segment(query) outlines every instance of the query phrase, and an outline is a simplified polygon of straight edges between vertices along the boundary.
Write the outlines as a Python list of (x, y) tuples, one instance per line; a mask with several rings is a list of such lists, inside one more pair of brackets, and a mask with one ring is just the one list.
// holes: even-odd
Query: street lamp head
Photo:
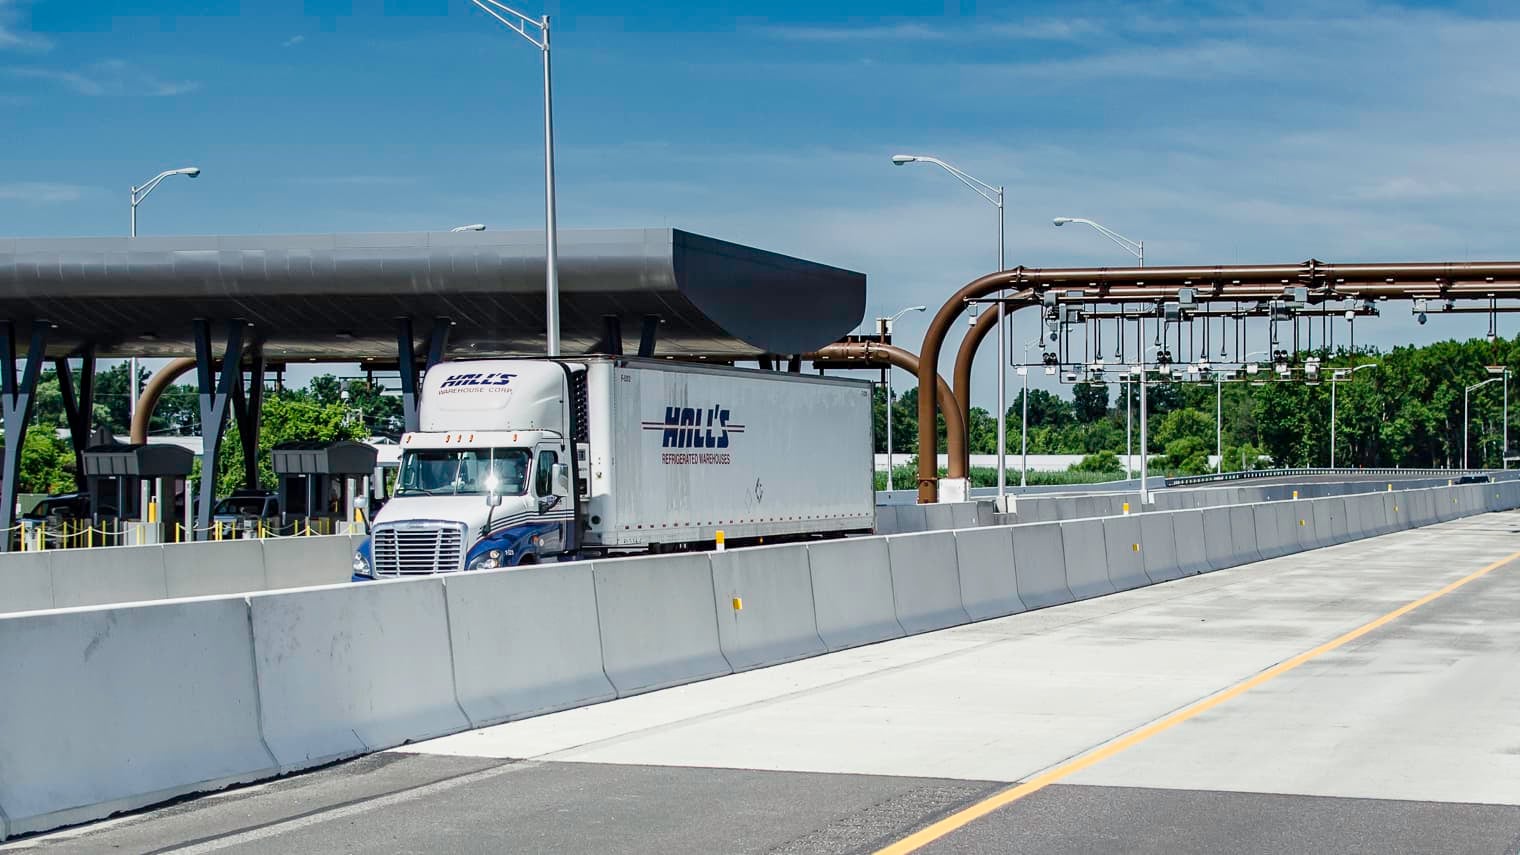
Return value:
[(917, 156), (907, 155), (894, 155), (891, 159), (892, 164), (899, 166), (917, 161), (919, 159)]
[(189, 167), (176, 170), (176, 174), (182, 174), (190, 178), (197, 178), (201, 173), (201, 169), (198, 167)]
[(1074, 222), (1074, 218), (1066, 217), (1057, 217), (1052, 220), (1053, 225), (1058, 227), (1071, 222)]
[(486, 226), (483, 224), (472, 224), (468, 225), (464, 225), (452, 228), (450, 232), (482, 232), (486, 230)]

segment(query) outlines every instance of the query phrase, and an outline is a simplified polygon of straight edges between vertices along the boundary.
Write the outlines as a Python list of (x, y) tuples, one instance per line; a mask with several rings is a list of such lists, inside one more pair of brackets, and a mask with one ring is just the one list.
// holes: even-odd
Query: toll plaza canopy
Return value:
[[(107, 238), (0, 239), (0, 319), (19, 326), (48, 321), (47, 354), (56, 358), (90, 344), (99, 356), (183, 356), (195, 353), (192, 323), (245, 320), (268, 360), (394, 358), (398, 319), (425, 324), (433, 318), (448, 319), (447, 355), (542, 354), (545, 333), (544, 240), (542, 231), (479, 232)], [(561, 336), (564, 354), (622, 352), (622, 337), (665, 355), (737, 358), (809, 352), (842, 338), (863, 320), (866, 275), (674, 229), (561, 230), (560, 235)]]

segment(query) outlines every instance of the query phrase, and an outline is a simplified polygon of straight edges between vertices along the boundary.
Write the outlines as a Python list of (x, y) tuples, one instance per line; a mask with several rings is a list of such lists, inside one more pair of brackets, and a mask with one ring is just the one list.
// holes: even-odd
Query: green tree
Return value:
[(1099, 421), (1107, 415), (1109, 391), (1106, 384), (1096, 383), (1079, 383), (1073, 386), (1073, 408), (1075, 419), (1080, 423), (1090, 423)]
[(1101, 451), (1087, 456), (1080, 461), (1070, 466), (1068, 471), (1079, 472), (1090, 472), (1122, 475), (1124, 471), (1124, 466), (1118, 455), (1111, 451)]
[(74, 476), (74, 457), (70, 443), (58, 438), (54, 429), (40, 426), (34, 426), (27, 431), (20, 455), (17, 488), (19, 493), (41, 493), (50, 494), (73, 491), (75, 487)]
[[(261, 412), (262, 418), (258, 450), (260, 484), (255, 486), (271, 487), (275, 482), (271, 452), (274, 446), (290, 441), (366, 440), (369, 434), (342, 404), (320, 404), (300, 394), (277, 394), (265, 399)], [(244, 457), (235, 424), (230, 424), (224, 437), (218, 458), (217, 487), (219, 495), (225, 495), (243, 486), (244, 472)]]

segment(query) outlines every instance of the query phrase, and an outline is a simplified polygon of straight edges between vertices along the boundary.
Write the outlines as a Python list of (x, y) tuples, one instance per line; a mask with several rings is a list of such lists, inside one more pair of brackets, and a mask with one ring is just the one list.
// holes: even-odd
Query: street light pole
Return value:
[[(886, 446), (888, 467), (887, 472), (887, 489), (890, 493), (893, 489), (893, 445), (892, 438), (893, 404), (892, 377), (893, 366), (889, 364), (886, 369)], [(900, 317), (909, 312), (925, 312), (927, 307), (922, 305), (902, 309), (888, 318), (878, 318), (879, 335), (884, 339), (891, 335), (893, 325)]]
[(1083, 224), (1091, 227), (1137, 257), (1139, 266), (1144, 268), (1144, 242), (1130, 239), (1119, 234), (1090, 219), (1066, 217), (1057, 217), (1052, 220), (1054, 226), (1059, 227), (1069, 223)]
[(1329, 468), (1334, 469), (1335, 465), (1337, 420), (1336, 401), (1336, 391), (1338, 384), (1335, 379), (1338, 372), (1333, 372), (1331, 379), (1331, 394), (1330, 453)]
[(1215, 373), (1216, 383), (1216, 474), (1222, 474), (1222, 375), (1217, 369)]
[[(1058, 228), (1070, 222), (1089, 226), (1136, 256), (1140, 267), (1144, 267), (1144, 242), (1127, 238), (1088, 218), (1057, 217), (1052, 219), (1052, 224)], [(1146, 481), (1148, 470), (1147, 440), (1148, 436), (1147, 419), (1147, 400), (1144, 355), (1142, 351), (1140, 370), (1141, 469), (1141, 486), (1140, 490), (1142, 507), (1148, 503), (1149, 495)], [(1143, 317), (1140, 321), (1140, 341), (1144, 341), (1144, 322)]]
[(130, 191), (130, 227), (129, 236), (135, 238), (137, 234), (137, 208), (158, 185), (166, 178), (177, 175), (184, 175), (189, 178), (197, 178), (202, 171), (197, 167), (186, 167), (162, 172), (141, 186), (131, 186)]
[[(1007, 327), (1004, 305), (1000, 302), (994, 308), (998, 313), (996, 322), (999, 353), (997, 395), (997, 477), (999, 498), (1006, 496), (1007, 486), (1006, 459), (1006, 373), (1005, 356), (1009, 351), (1008, 343), (1013, 335)], [(997, 246), (998, 250), (998, 271), (1005, 269), (1004, 223), (1005, 195), (1003, 186), (994, 186), (975, 178), (937, 157), (921, 155), (894, 155), (890, 160), (897, 166), (918, 162), (934, 164), (941, 167), (996, 207), (998, 226)], [(1006, 289), (999, 292), (1000, 299), (1006, 299)]]
[[(546, 352), (549, 357), (560, 356), (560, 324), (558, 270), (558, 246), (553, 133), (550, 34), (550, 16), (532, 18), (496, 0), (470, 0), (473, 4), (525, 39), (540, 50), (543, 60), (544, 110), (546, 260), (545, 298), (546, 302)], [(537, 35), (529, 35), (530, 27)]]
[(1462, 470), (1469, 470), (1469, 431), (1470, 419), (1469, 414), (1470, 392), (1503, 378), (1499, 376), (1495, 376), (1476, 384), (1465, 387), (1464, 392)]
[[(130, 215), (129, 236), (133, 238), (137, 237), (137, 208), (158, 185), (166, 178), (177, 175), (182, 175), (192, 179), (197, 178), (202, 171), (197, 167), (186, 167), (177, 169), (163, 171), (141, 186), (131, 186), (130, 191)], [(129, 419), (135, 416), (138, 390), (138, 364), (136, 356), (129, 358), (128, 371), (128, 415)]]

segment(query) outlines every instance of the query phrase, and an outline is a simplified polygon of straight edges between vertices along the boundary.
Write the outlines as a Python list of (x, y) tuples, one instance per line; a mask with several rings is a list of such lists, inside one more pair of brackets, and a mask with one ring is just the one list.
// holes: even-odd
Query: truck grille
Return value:
[(458, 571), (463, 570), (463, 525), (448, 523), (425, 523), (387, 526), (377, 526), (372, 537), (372, 560), (376, 575), (396, 576)]

